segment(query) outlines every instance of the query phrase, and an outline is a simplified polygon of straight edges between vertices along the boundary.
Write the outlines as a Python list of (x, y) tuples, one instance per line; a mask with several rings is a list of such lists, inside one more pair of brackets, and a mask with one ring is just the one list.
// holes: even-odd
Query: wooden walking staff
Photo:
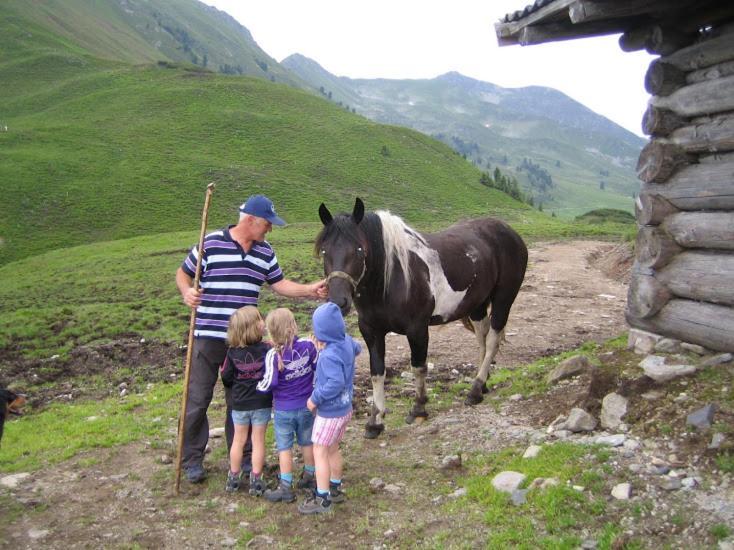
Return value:
[[(196, 308), (192, 308), (191, 312), (185, 368), (182, 400), (179, 421), (175, 489), (175, 495), (179, 494), (182, 460), (182, 456), (185, 433), (184, 428), (185, 417), (186, 415), (192, 353), (193, 349), (196, 314)], [(204, 240), (207, 225), (208, 211), (215, 184), (211, 182), (207, 187), (206, 196), (202, 216), (201, 228), (197, 252), (198, 252), (195, 276), (193, 284), (193, 288), (199, 289), (199, 286)]]

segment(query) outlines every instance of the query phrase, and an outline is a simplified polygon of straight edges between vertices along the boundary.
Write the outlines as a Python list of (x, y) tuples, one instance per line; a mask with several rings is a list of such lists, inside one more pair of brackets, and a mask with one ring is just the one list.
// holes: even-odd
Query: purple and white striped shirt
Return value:
[[(227, 228), (210, 233), (204, 239), (200, 285), (202, 289), (202, 301), (196, 312), (195, 337), (226, 339), (226, 332), (230, 316), (237, 309), (247, 305), (257, 306), (260, 289), (265, 282), (273, 285), (284, 278), (273, 249), (267, 241), (255, 242), (247, 253), (231, 236), (230, 230), (234, 225)], [(186, 274), (194, 279), (199, 246), (194, 245), (181, 267)]]

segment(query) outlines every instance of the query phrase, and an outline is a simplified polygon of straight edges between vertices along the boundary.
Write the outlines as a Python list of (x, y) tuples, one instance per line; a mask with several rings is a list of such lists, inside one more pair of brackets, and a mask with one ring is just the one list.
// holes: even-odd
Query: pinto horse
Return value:
[(385, 337), (388, 331), (406, 335), (411, 349), (411, 361), (416, 387), (415, 401), (406, 422), (427, 418), (426, 367), (430, 325), (443, 324), (458, 320), (475, 333), (480, 350), (478, 372), (465, 402), (471, 406), (482, 401), (490, 368), (499, 347), (511, 307), (523, 282), (528, 256), (524, 240), (510, 227), (498, 219), (486, 218), (462, 222), (438, 233), (422, 234), (407, 226), (401, 218), (386, 211), (365, 213), (363, 202), (357, 197), (352, 213), (333, 216), (322, 202), (318, 211), (323, 227), (315, 242), (316, 253), (322, 257), (328, 282), (328, 299), (338, 305), (345, 315), (354, 302), (358, 315), (359, 327), (369, 351), (373, 398), (371, 415), (366, 426), (365, 438), (375, 438), (384, 430), (385, 400)]

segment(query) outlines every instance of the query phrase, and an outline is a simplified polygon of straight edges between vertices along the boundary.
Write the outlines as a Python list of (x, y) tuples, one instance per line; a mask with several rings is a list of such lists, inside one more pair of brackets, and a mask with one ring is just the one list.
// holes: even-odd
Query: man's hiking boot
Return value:
[(264, 480), (262, 476), (256, 478), (250, 473), (249, 490), (249, 494), (253, 496), (262, 496), (266, 489), (266, 485)]
[(316, 481), (314, 473), (308, 471), (304, 469), (299, 480), (296, 485), (298, 489), (304, 489), (310, 492), (316, 490)]
[(309, 515), (314, 514), (327, 513), (333, 510), (332, 502), (328, 495), (324, 497), (314, 491), (311, 496), (307, 497), (298, 507), (300, 513)]
[(242, 472), (234, 473), (230, 471), (227, 478), (225, 489), (226, 492), (236, 492), (240, 489), (242, 474)]
[(291, 483), (285, 482), (281, 480), (277, 488), (274, 490), (267, 489), (264, 493), (266, 499), (271, 502), (292, 502), (296, 500), (296, 495), (292, 488)]
[(336, 503), (340, 503), (346, 501), (346, 495), (341, 489), (341, 484), (330, 483), (329, 496), (331, 502)]
[(203, 482), (206, 478), (206, 472), (201, 464), (193, 464), (185, 468), (185, 473), (186, 477), (189, 482), (194, 484)]

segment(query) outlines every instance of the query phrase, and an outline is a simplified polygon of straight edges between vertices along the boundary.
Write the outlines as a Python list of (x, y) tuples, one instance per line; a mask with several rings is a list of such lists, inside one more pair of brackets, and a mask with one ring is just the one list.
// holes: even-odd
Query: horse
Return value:
[(486, 382), (501, 341), (511, 308), (523, 282), (528, 257), (527, 248), (521, 237), (506, 223), (493, 217), (460, 222), (440, 232), (423, 234), (411, 228), (399, 217), (383, 210), (366, 213), (363, 201), (357, 197), (352, 213), (333, 216), (323, 202), (318, 210), (323, 227), (315, 239), (315, 253), (322, 258), (328, 285), (328, 299), (339, 306), (343, 314), (348, 314), (353, 303), (357, 309), (359, 329), (368, 349), (373, 395), (373, 404), (364, 437), (377, 438), (384, 429), (385, 403), (385, 337), (389, 331), (407, 336), (411, 352), (411, 363), (416, 385), (414, 404), (406, 419), (408, 423), (427, 419), (426, 366), (430, 326), (461, 320), (468, 329), (474, 331), (479, 347), (478, 371), (465, 401), (468, 406), (480, 403), (487, 390)]

